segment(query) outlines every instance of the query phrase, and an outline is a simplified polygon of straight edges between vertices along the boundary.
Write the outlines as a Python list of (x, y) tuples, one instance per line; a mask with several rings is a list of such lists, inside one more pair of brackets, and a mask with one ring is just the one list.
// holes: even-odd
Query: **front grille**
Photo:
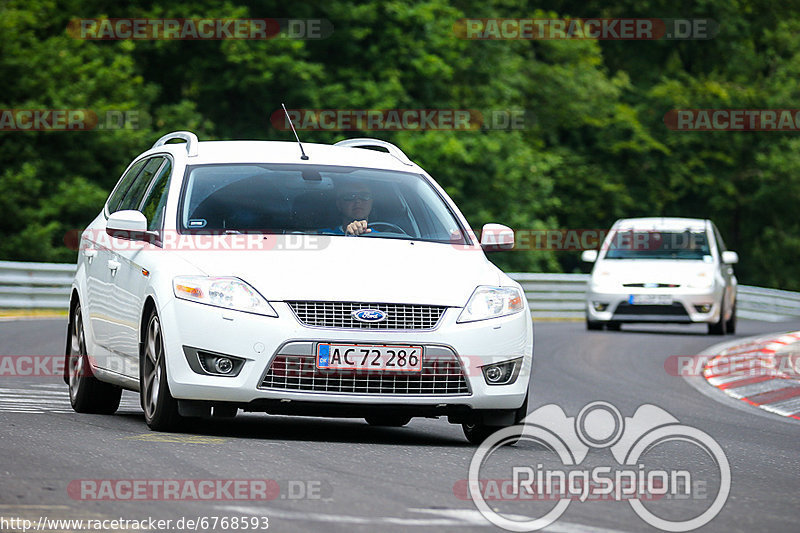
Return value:
[[(434, 329), (438, 323), (446, 307), (440, 306), (405, 304), (372, 303), (350, 302), (295, 301), (287, 302), (301, 323), (308, 326), (319, 327), (353, 329), (402, 330), (427, 330)], [(380, 322), (361, 322), (354, 319), (351, 313), (361, 309), (377, 309), (387, 314), (387, 318)]]
[(329, 393), (345, 393), (395, 395), (461, 395), (470, 393), (460, 364), (455, 355), (424, 355), (421, 373), (399, 373), (368, 371), (351, 371), (320, 369), (316, 368), (316, 357), (312, 355), (287, 355), (277, 354), (258, 388)]
[(680, 302), (675, 302), (670, 305), (635, 305), (625, 302), (621, 302), (615, 310), (615, 314), (624, 315), (636, 315), (640, 316), (657, 315), (679, 316), (688, 317), (685, 307)]

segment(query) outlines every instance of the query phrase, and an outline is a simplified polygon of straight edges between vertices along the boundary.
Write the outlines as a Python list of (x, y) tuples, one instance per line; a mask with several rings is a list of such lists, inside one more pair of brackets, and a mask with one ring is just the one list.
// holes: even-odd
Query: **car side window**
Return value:
[(123, 198), (130, 188), (142, 168), (147, 163), (145, 159), (134, 164), (125, 174), (121, 179), (119, 183), (110, 196), (107, 203), (109, 213), (113, 213), (119, 210), (118, 207)]
[(148, 160), (134, 182), (128, 190), (116, 210), (138, 210), (144, 195), (155, 174), (164, 161), (165, 157), (155, 157)]
[(148, 221), (148, 230), (152, 231), (160, 229), (162, 223), (164, 210), (166, 205), (167, 197), (171, 175), (172, 165), (168, 159), (167, 162), (163, 167), (156, 178), (145, 200), (142, 211)]

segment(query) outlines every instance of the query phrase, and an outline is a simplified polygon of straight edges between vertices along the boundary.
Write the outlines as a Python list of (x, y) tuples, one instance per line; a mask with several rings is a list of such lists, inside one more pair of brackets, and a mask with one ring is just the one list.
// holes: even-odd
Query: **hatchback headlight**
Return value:
[(714, 280), (712, 276), (707, 276), (704, 272), (696, 276), (693, 280), (688, 283), (688, 287), (692, 288), (707, 289), (712, 287), (714, 283)]
[(523, 295), (519, 289), (512, 287), (479, 286), (472, 294), (457, 320), (458, 323), (477, 321), (509, 315), (522, 311), (524, 307)]
[(252, 287), (240, 279), (233, 277), (180, 276), (173, 279), (173, 290), (176, 297), (182, 299), (218, 307), (273, 317), (278, 317), (277, 313), (271, 305)]
[(615, 279), (607, 272), (600, 272), (595, 274), (591, 278), (591, 284), (593, 289), (601, 290), (611, 290), (616, 288), (619, 286), (619, 282)]

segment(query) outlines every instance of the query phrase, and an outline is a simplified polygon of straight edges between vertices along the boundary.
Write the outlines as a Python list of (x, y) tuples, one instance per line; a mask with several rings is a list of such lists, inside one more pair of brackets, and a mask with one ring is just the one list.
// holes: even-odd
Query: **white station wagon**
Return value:
[(115, 413), (123, 389), (139, 391), (146, 422), (153, 430), (167, 430), (192, 417), (231, 417), (241, 410), (281, 414), (364, 418), (372, 425), (403, 426), (413, 417), (447, 417), (451, 423), (462, 424), (468, 440), (478, 443), (498, 428), (518, 423), (527, 412), (533, 353), (533, 327), (526, 299), (519, 285), (488, 261), (483, 251), (513, 247), (513, 230), (497, 224), (485, 225), (479, 242), (454, 203), (431, 177), (393, 144), (373, 139), (350, 139), (331, 145), (252, 141), (199, 142), (190, 131), (166, 134), (130, 164), (97, 217), (82, 234), (77, 269), (71, 293), (65, 376), (73, 408), (78, 412)]

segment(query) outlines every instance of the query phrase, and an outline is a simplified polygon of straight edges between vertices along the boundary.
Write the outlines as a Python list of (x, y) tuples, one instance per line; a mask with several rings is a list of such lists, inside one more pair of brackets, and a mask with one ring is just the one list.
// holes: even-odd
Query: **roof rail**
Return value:
[(397, 159), (402, 163), (409, 166), (413, 166), (414, 164), (406, 155), (406, 154), (395, 145), (383, 140), (368, 138), (354, 138), (340, 141), (334, 144), (334, 146), (343, 146), (360, 148), (371, 147), (378, 147), (388, 149), (388, 153)]
[(155, 148), (166, 144), (169, 140), (176, 139), (186, 140), (186, 149), (189, 157), (193, 157), (198, 155), (198, 138), (194, 133), (187, 131), (177, 131), (166, 134), (156, 141), (152, 148)]

